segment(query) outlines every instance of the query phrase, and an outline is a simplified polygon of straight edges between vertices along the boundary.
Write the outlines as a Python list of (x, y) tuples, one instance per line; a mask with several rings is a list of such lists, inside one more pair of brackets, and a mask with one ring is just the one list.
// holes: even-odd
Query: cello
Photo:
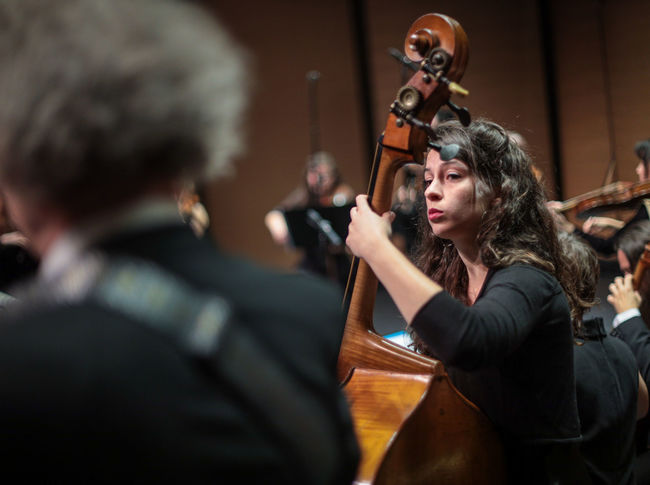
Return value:
[[(337, 367), (338, 376), (349, 402), (362, 452), (361, 463), (355, 483), (390, 484), (499, 484), (505, 481), (503, 450), (496, 431), (485, 415), (453, 386), (441, 362), (414, 352), (384, 339), (374, 331), (372, 317), (378, 281), (365, 261), (354, 258), (346, 292), (347, 319)], [(416, 20), (406, 34), (405, 53), (421, 67), (399, 91), (390, 111), (384, 132), (379, 138), (368, 189), (368, 199), (375, 212), (382, 213), (391, 208), (393, 184), (397, 171), (407, 163), (422, 163), (427, 146), (431, 120), (442, 105), (447, 104), (465, 125), (469, 123), (469, 112), (448, 101), (452, 93), (468, 94), (457, 82), (463, 75), (468, 58), (467, 36), (458, 22), (441, 14), (427, 14)]]

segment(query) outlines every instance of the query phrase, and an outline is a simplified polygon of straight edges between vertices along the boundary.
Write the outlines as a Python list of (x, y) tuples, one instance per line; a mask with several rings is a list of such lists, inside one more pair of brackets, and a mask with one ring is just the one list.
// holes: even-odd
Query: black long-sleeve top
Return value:
[(453, 382), (463, 394), (480, 407), (493, 422), (503, 437), (511, 479), (520, 481), (535, 477), (535, 483), (549, 483), (543, 476), (551, 444), (565, 444), (572, 447), (580, 440), (580, 425), (578, 417), (573, 360), (573, 338), (568, 304), (561, 286), (551, 274), (528, 265), (517, 264), (506, 268), (490, 271), (478, 298), (472, 306), (466, 306), (445, 292), (438, 293), (418, 311), (411, 326), (437, 357), (444, 363)]

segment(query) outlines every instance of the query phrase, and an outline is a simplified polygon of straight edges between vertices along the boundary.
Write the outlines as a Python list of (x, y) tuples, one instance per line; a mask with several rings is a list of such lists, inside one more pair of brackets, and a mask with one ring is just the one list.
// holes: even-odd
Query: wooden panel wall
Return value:
[(617, 174), (619, 180), (637, 180), (633, 170), (638, 161), (633, 152), (635, 141), (650, 138), (650, 2), (638, 0), (608, 1), (579, 0), (570, 2), (553, 1), (552, 18), (555, 31), (563, 170), (565, 182), (565, 195), (572, 196), (600, 186), (603, 182), (609, 159), (614, 158), (617, 162)]
[[(319, 97), (321, 145), (336, 156), (346, 180), (360, 192), (365, 190), (368, 164), (364, 132), (351, 1), (333, 0), (326, 2), (304, 2), (297, 0), (222, 2), (203, 0), (217, 11), (220, 18), (253, 56), (254, 89), (248, 116), (248, 153), (239, 161), (236, 177), (207, 187), (207, 202), (217, 240), (226, 248), (275, 266), (290, 268), (297, 257), (273, 244), (263, 224), (263, 215), (299, 182), (309, 144), (306, 72), (312, 69), (320, 70)], [(633, 180), (636, 161), (631, 149), (636, 141), (650, 137), (650, 3), (646, 0), (547, 0), (554, 47), (564, 196), (572, 196), (599, 186), (612, 152), (618, 158), (618, 175), (621, 180)], [(553, 168), (539, 2), (535, 0), (501, 0), (478, 2), (471, 0), (442, 0), (434, 2), (419, 0), (367, 0), (362, 3), (366, 13), (369, 75), (372, 85), (375, 135), (382, 130), (388, 107), (401, 83), (401, 68), (387, 52), (388, 47), (402, 48), (405, 33), (417, 16), (434, 11), (455, 17), (469, 34), (470, 60), (462, 84), (470, 90), (470, 97), (455, 101), (469, 108), (474, 117), (487, 117), (524, 134), (537, 163), (552, 182)], [(605, 71), (601, 47), (600, 8), (609, 69)], [(612, 97), (612, 129), (607, 114), (607, 95)]]

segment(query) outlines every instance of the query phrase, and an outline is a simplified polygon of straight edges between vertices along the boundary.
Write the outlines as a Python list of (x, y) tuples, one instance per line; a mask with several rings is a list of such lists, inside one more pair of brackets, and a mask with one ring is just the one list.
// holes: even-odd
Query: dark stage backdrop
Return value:
[[(470, 58), (462, 84), (471, 91), (469, 98), (455, 100), (470, 109), (474, 117), (485, 116), (525, 135), (535, 160), (545, 174), (550, 195), (557, 195), (555, 166), (560, 166), (561, 193), (566, 198), (601, 186), (610, 159), (617, 159), (617, 179), (635, 181), (634, 168), (637, 162), (632, 150), (635, 142), (650, 136), (650, 3), (646, 0), (497, 0), (490, 2), (463, 0), (422, 1), (418, 0), (386, 0), (307, 2), (296, 0), (254, 0), (226, 2), (203, 0), (221, 19), (251, 54), (253, 89), (246, 125), (248, 148), (232, 178), (204, 188), (215, 238), (226, 248), (274, 266), (290, 268), (297, 256), (274, 245), (262, 221), (265, 214), (299, 182), (310, 142), (306, 72), (315, 69), (322, 74), (317, 88), (321, 148), (334, 153), (346, 181), (361, 193), (366, 189), (369, 160), (368, 131), (373, 139), (381, 133), (390, 104), (402, 82), (401, 68), (387, 52), (390, 47), (402, 48), (406, 31), (418, 16), (432, 12), (446, 13), (459, 21), (469, 36)], [(362, 89), (362, 68), (367, 75), (369, 91)], [(360, 37), (368, 48), (361, 54), (358, 49)], [(363, 107), (366, 93), (370, 100), (370, 109)], [(369, 112), (374, 118), (370, 127), (367, 123)]]

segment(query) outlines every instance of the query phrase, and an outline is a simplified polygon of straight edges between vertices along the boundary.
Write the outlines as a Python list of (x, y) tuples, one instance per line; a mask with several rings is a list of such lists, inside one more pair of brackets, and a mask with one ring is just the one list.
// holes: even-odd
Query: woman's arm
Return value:
[[(491, 277), (481, 297), (471, 306), (464, 305), (446, 292), (441, 293), (424, 305), (411, 322), (411, 326), (443, 363), (456, 366), (468, 371), (500, 363), (507, 356), (518, 349), (536, 327), (545, 327), (550, 331), (547, 343), (563, 345), (570, 333), (568, 304), (559, 284), (549, 273), (527, 265), (514, 265), (495, 272)], [(552, 331), (561, 326), (564, 330)]]
[(290, 241), (289, 232), (287, 224), (283, 214), (280, 210), (274, 209), (266, 214), (264, 220), (265, 224), (271, 235), (275, 243), (279, 245), (287, 245)]
[(442, 288), (412, 264), (402, 252), (390, 242), (391, 224), (395, 214), (388, 212), (379, 217), (369, 206), (365, 195), (359, 195), (356, 199), (357, 206), (351, 210), (351, 221), (346, 242), (353, 253), (367, 262), (379, 280), (390, 294), (405, 320), (410, 324), (416, 313), (435, 295), (442, 291)]

